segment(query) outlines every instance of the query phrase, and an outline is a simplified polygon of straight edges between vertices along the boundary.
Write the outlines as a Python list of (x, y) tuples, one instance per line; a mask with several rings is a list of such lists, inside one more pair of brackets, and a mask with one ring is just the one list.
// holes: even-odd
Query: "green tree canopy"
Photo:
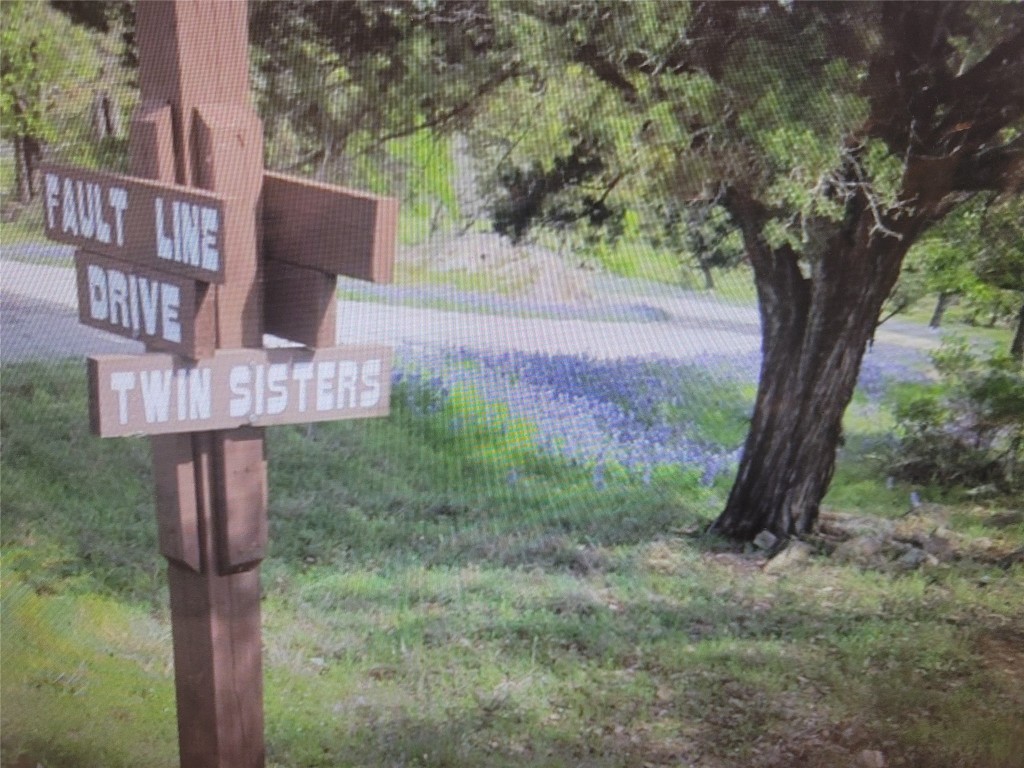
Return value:
[[(64, 151), (70, 149), (76, 161), (95, 164), (95, 143), (90, 135), (91, 116), (96, 90), (108, 90), (114, 69), (119, 66), (121, 44), (78, 23), (48, 4), (34, 0), (6, 0), (0, 4), (0, 136), (14, 146), (18, 194), (25, 203), (35, 194), (34, 176), (44, 145), (60, 143)], [(73, 4), (79, 12), (88, 7), (90, 24), (101, 16), (106, 19), (107, 7), (99, 4)]]
[[(587, 179), (569, 176), (562, 190), (548, 183), (543, 190), (551, 195), (572, 187), (611, 190), (605, 201), (720, 201), (739, 229), (757, 286), (763, 333), (763, 368), (752, 424), (733, 492), (714, 529), (729, 536), (748, 539), (764, 528), (785, 536), (809, 530), (832, 475), (843, 413), (853, 391), (864, 351), (909, 248), (934, 224), (980, 191), (1019, 196), (1024, 182), (1024, 8), (1014, 4), (914, 3), (526, 3), (496, 7), (512, 30), (524, 75), (504, 82), (490, 97), (475, 128), (493, 158), (546, 180), (581, 146), (595, 156)], [(543, 202), (532, 201), (530, 210), (544, 212)]]

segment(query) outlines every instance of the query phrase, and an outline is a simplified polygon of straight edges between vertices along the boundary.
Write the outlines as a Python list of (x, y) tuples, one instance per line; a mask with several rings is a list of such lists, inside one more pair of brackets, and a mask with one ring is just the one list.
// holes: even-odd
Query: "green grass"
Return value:
[[(722, 497), (680, 470), (657, 472), (648, 486), (623, 474), (598, 493), (587, 469), (537, 455), (529, 448), (530, 427), (467, 390), (436, 415), (419, 416), (396, 404), (389, 419), (269, 429), (271, 547), (262, 570), (268, 766), (838, 766), (855, 765), (861, 750), (881, 750), (890, 766), (1007, 768), (1024, 765), (1023, 623), (1019, 610), (1024, 573), (970, 558), (906, 573), (839, 564), (823, 556), (777, 576), (761, 571), (758, 559), (694, 535), (715, 514)], [(140, 439), (100, 441), (87, 435), (84, 373), (79, 364), (6, 366), (2, 385), (3, 554), (2, 765), (64, 767), (177, 766), (169, 623), (163, 563), (156, 553), (148, 443)], [(890, 489), (867, 455), (876, 430), (872, 414), (854, 411), (829, 504), (835, 510), (895, 517), (908, 489)], [(1024, 545), (1024, 524), (995, 529), (986, 524), (998, 505), (994, 501), (950, 506), (949, 528), (972, 540), (986, 537), (1009, 549)]]

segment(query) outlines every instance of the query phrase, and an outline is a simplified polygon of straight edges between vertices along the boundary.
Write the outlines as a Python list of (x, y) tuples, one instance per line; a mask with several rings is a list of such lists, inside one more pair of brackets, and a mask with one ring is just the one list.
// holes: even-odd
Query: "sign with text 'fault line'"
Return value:
[(89, 357), (90, 416), (93, 433), (105, 437), (225, 430), (240, 427), (328, 421), (385, 416), (389, 413), (392, 349), (373, 345), (330, 347), (317, 349), (299, 348), (219, 350), (212, 357), (194, 363), (165, 353)]
[(198, 189), (91, 170), (46, 164), (42, 168), (44, 219), (45, 233), (49, 238), (93, 252), (207, 283), (224, 283), (224, 206), (222, 198)]

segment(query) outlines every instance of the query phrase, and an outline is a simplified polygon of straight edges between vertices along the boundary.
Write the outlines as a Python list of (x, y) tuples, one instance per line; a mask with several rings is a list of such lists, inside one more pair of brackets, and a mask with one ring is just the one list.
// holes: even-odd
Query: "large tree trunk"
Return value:
[(863, 356), (874, 331), (881, 308), (898, 276), (900, 264), (912, 238), (897, 239), (874, 232), (863, 215), (858, 223), (828, 240), (810, 277), (803, 276), (797, 255), (788, 245), (773, 250), (762, 240), (757, 225), (742, 228), (755, 272), (762, 323), (763, 359), (754, 411), (738, 472), (726, 506), (710, 530), (732, 539), (749, 540), (765, 529), (782, 538), (810, 532), (833, 474), (844, 412), (854, 391)]

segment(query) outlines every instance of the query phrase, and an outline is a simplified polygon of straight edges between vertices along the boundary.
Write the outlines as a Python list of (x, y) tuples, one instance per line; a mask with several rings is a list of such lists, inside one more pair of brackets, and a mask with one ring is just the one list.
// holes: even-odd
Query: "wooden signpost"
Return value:
[[(89, 358), (91, 428), (101, 436), (151, 434), (160, 551), (167, 559), (173, 636), (180, 764), (185, 768), (257, 768), (264, 765), (259, 573), (267, 542), (267, 481), (264, 425), (382, 416), (389, 411), (391, 350), (376, 346), (335, 346), (337, 275), (384, 282), (391, 278), (397, 223), (397, 201), (263, 171), (262, 127), (252, 108), (248, 90), (247, 4), (242, 0), (153, 0), (136, 5), (141, 105), (133, 118), (129, 144), (131, 177), (51, 164), (43, 168), (45, 229), (53, 240), (75, 245), (80, 319), (86, 325), (145, 342), (148, 354)], [(306, 346), (263, 350), (264, 331)]]

